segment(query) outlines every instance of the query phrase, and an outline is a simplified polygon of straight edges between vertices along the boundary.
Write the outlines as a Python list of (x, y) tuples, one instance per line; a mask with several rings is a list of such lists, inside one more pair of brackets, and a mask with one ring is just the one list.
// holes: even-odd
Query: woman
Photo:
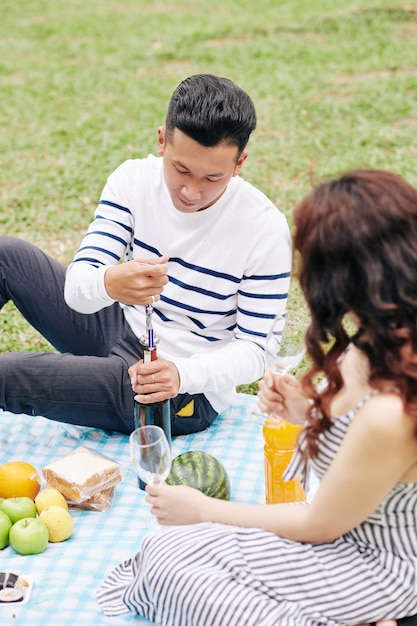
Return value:
[[(98, 592), (99, 601), (108, 615), (132, 610), (162, 625), (240, 625), (337, 626), (410, 616), (417, 613), (417, 272), (417, 191), (397, 175), (379, 170), (358, 170), (318, 186), (295, 208), (295, 248), (299, 254), (299, 280), (313, 318), (305, 340), (312, 364), (301, 384), (290, 374), (278, 379), (268, 371), (260, 384), (259, 401), (261, 410), (278, 413), (293, 423), (306, 423), (297, 452), (287, 470), (288, 479), (300, 474), (306, 486), (311, 466), (321, 481), (313, 502), (306, 504), (247, 505), (214, 500), (186, 486), (147, 486), (147, 498), (160, 524), (184, 526), (145, 539), (140, 553), (114, 570)], [(324, 376), (328, 384), (317, 387), (318, 380)]]

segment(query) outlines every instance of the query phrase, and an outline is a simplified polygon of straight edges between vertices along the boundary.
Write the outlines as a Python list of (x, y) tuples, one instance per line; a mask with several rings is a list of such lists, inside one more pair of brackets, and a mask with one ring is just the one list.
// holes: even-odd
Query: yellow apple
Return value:
[(58, 490), (52, 488), (48, 488), (39, 492), (35, 499), (36, 510), (39, 516), (45, 508), (51, 506), (59, 506), (68, 511), (68, 505), (64, 497)]
[(55, 543), (64, 541), (72, 535), (74, 526), (72, 517), (69, 512), (60, 506), (53, 505), (44, 509), (39, 516), (39, 519), (44, 523), (47, 528), (49, 537), (49, 542)]

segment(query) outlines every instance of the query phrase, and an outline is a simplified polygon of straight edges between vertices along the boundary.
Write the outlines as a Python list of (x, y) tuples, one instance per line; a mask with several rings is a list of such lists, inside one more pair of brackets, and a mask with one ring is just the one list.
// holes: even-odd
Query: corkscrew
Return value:
[(155, 338), (152, 324), (153, 304), (149, 304), (145, 306), (146, 318), (146, 327), (147, 345), (149, 350), (153, 350), (155, 347)]

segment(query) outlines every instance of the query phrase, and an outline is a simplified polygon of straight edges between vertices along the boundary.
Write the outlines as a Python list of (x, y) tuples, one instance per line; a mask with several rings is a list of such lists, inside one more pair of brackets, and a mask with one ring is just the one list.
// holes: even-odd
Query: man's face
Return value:
[(217, 201), (224, 192), (231, 178), (237, 175), (248, 154), (244, 151), (237, 160), (238, 146), (223, 143), (210, 147), (203, 146), (178, 129), (174, 129), (172, 138), (169, 142), (165, 142), (165, 129), (161, 127), (158, 130), (158, 154), (163, 157), (165, 182), (175, 208), (183, 213), (193, 213), (208, 208)]

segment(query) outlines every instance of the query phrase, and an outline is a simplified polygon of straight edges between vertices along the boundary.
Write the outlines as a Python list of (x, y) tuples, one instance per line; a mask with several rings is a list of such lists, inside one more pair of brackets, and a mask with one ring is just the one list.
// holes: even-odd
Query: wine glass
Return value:
[[(138, 477), (146, 484), (157, 484), (163, 482), (168, 476), (170, 472), (172, 459), (170, 447), (164, 432), (160, 427), (153, 425), (146, 425), (138, 428), (132, 432), (129, 439), (130, 443), (130, 452), (133, 466)], [(153, 516), (149, 522), (148, 527), (153, 529), (160, 528)]]
[(277, 314), (267, 337), (266, 345), (267, 359), (273, 373), (281, 376), (296, 369), (303, 359), (306, 353), (305, 338), (306, 331), (310, 323), (310, 318), (302, 311), (288, 310), (284, 312)]
[[(303, 311), (297, 311), (292, 309), (277, 314), (274, 319), (266, 340), (266, 348), (267, 362), (270, 367), (273, 374), (277, 376), (282, 376), (287, 373), (294, 371), (302, 361), (306, 353), (305, 336), (306, 331), (310, 323), (310, 317)], [(277, 414), (264, 414), (256, 413), (263, 418), (270, 416), (278, 418)]]

